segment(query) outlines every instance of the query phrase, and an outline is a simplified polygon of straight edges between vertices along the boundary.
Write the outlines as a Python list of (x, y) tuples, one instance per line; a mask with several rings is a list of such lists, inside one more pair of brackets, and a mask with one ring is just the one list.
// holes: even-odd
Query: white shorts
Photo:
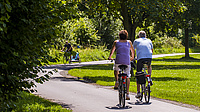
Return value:
[[(129, 79), (131, 77), (130, 70), (131, 70), (131, 66), (130, 65), (126, 65), (129, 67), (125, 69), (124, 73), (126, 73)], [(117, 66), (121, 65), (123, 64), (114, 64), (113, 69), (113, 70), (118, 71), (121, 69)]]

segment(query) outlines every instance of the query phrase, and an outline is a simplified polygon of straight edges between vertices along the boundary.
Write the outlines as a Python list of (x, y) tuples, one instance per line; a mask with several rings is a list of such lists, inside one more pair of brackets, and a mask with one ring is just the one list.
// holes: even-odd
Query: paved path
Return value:
[[(135, 94), (133, 93), (130, 94), (131, 100), (127, 101), (126, 102), (126, 107), (124, 108), (119, 108), (118, 105), (118, 91), (116, 90), (111, 89), (111, 87), (104, 87), (85, 82), (84, 81), (76, 80), (73, 77), (66, 75), (67, 71), (66, 70), (76, 67), (89, 65), (102, 64), (111, 63), (110, 61), (104, 60), (105, 61), (86, 62), (80, 63), (82, 64), (58, 65), (54, 65), (47, 68), (46, 69), (47, 71), (51, 71), (52, 69), (57, 68), (58, 72), (53, 74), (51, 78), (48, 82), (46, 82), (43, 84), (37, 84), (37, 88), (38, 92), (36, 93), (45, 98), (53, 100), (55, 102), (60, 103), (63, 107), (70, 108), (75, 112), (114, 112), (118, 111), (123, 112), (130, 112), (128, 111), (135, 112), (200, 112), (199, 108), (194, 109), (194, 107), (189, 109), (187, 105), (174, 104), (174, 102), (170, 102), (170, 103), (165, 101), (153, 98), (151, 98), (150, 104), (145, 104), (137, 102), (137, 99), (134, 98)], [(169, 54), (165, 54), (167, 55), (154, 55), (153, 58), (158, 57), (169, 56)], [(41, 73), (39, 73), (39, 75), (44, 75)], [(180, 54), (173, 54), (176, 55), (182, 55)]]

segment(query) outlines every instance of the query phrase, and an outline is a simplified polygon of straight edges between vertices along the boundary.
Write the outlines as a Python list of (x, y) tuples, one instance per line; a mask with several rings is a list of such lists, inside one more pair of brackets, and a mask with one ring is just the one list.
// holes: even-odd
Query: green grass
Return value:
[(56, 103), (51, 102), (38, 96), (36, 96), (30, 93), (25, 92), (21, 92), (19, 95), (19, 99), (20, 98), (18, 102), (16, 102), (16, 106), (15, 107), (12, 111), (13, 112), (72, 112), (72, 110), (69, 110), (62, 108), (62, 106)]
[[(154, 84), (151, 88), (152, 91), (151, 96), (153, 96), (159, 98), (171, 100), (188, 104), (194, 105), (200, 107), (200, 75), (200, 55), (189, 55), (194, 58), (188, 59), (181, 58), (184, 56), (176, 56), (159, 58), (153, 59), (152, 64), (152, 79)], [(111, 64), (105, 64), (107, 65), (89, 66), (83, 67), (70, 70), (68, 73), (74, 76), (76, 76), (84, 78), (88, 78), (100, 85), (107, 86), (114, 86), (114, 76), (112, 68), (114, 66)], [(136, 92), (136, 83), (134, 78), (132, 76), (131, 80), (131, 84), (130, 91), (135, 92)]]

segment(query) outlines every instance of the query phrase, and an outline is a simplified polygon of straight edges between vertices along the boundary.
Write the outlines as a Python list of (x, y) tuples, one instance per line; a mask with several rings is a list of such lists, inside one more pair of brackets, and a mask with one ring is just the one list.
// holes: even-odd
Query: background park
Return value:
[[(0, 111), (71, 111), (63, 108), (59, 105), (48, 101), (32, 94), (35, 83), (43, 83), (49, 79), (53, 72), (47, 72), (43, 68), (46, 65), (63, 64), (63, 52), (60, 52), (66, 40), (73, 45), (73, 50), (78, 51), (82, 62), (94, 61), (107, 59), (110, 51), (111, 46), (114, 40), (118, 39), (118, 32), (123, 29), (127, 30), (129, 34), (129, 39), (132, 41), (139, 37), (137, 35), (140, 30), (146, 31), (147, 37), (152, 40), (154, 47), (154, 54), (186, 53), (185, 55), (159, 58), (153, 59), (152, 64), (153, 72), (152, 79), (154, 82), (152, 89), (152, 96), (158, 98), (171, 100), (196, 106), (198, 109), (200, 106), (200, 75), (200, 54), (188, 54), (191, 53), (200, 53), (200, 26), (200, 0), (165, 0), (167, 1), (159, 0), (106, 0), (18, 0), (0, 0), (1, 13), (0, 20), (0, 71)], [(107, 65), (89, 66), (70, 70), (69, 74), (77, 77), (88, 78), (100, 85), (107, 86), (114, 86), (114, 77), (112, 69), (112, 64)], [(131, 92), (136, 92), (135, 79), (131, 78)], [(37, 76), (38, 72), (46, 72), (45, 76)], [(80, 48), (75, 47), (80, 45)]]

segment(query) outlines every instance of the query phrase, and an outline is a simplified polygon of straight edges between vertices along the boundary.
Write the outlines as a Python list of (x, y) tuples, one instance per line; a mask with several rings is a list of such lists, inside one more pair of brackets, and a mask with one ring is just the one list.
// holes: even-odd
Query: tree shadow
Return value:
[(82, 78), (76, 77), (72, 78), (62, 77), (51, 77), (50, 80), (53, 81), (67, 81), (68, 82), (73, 81), (77, 81), (85, 83), (95, 83), (95, 81), (93, 81), (90, 79)]
[(152, 65), (152, 69), (154, 70), (158, 70), (171, 69), (177, 69), (175, 70), (180, 69), (199, 69), (200, 68), (200, 64), (198, 65)]
[(82, 78), (85, 80), (87, 80), (95, 83), (100, 80), (100, 81), (113, 82), (115, 81), (115, 78), (114, 77), (104, 76), (97, 76), (93, 77), (91, 76), (87, 76)]
[(101, 64), (103, 65), (98, 65), (92, 66), (94, 65), (90, 66), (85, 66), (78, 69), (86, 69), (99, 70), (113, 70), (113, 64)]
[(174, 80), (175, 81), (181, 81), (190, 80), (188, 78), (176, 77), (152, 77), (152, 80), (155, 81), (170, 81)]
[(200, 59), (191, 57), (187, 58), (184, 57), (176, 59), (172, 58), (167, 58), (169, 57), (165, 58), (167, 57), (163, 57), (159, 58), (153, 58), (152, 61), (159, 61), (172, 62), (200, 62)]

